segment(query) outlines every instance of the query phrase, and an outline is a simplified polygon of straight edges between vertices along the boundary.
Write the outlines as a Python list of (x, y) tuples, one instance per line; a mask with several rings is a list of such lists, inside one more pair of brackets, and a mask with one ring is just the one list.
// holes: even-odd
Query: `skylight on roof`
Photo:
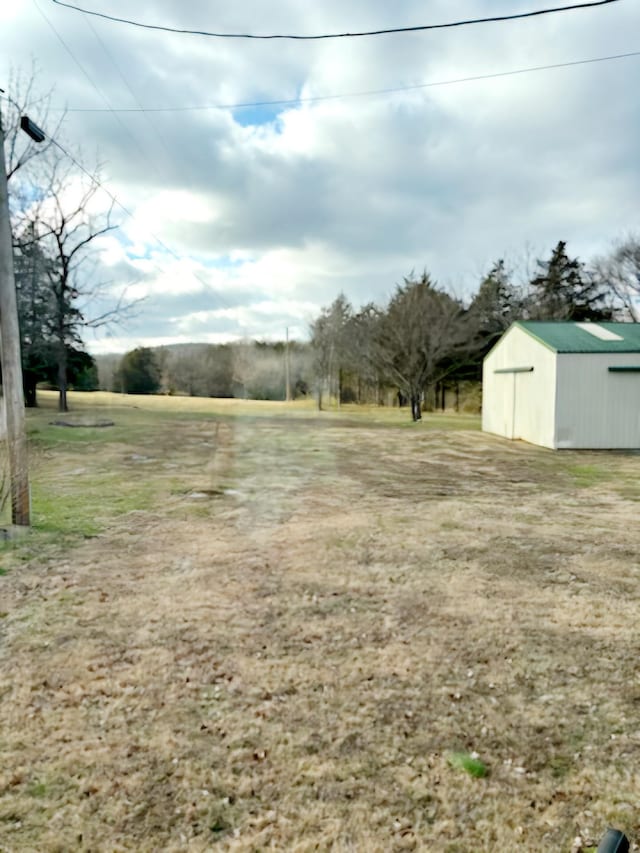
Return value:
[(579, 322), (574, 324), (598, 339), (606, 341), (624, 341), (623, 337), (595, 323), (589, 322)]

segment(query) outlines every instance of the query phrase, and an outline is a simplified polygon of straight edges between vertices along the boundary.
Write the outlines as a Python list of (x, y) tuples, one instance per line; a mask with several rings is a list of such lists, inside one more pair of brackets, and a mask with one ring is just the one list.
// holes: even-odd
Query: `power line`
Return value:
[[(116, 114), (108, 99), (95, 83), (73, 52), (35, 0), (36, 7), (81, 72), (106, 104), (107, 108), (101, 111), (111, 113), (118, 124), (135, 144), (142, 158), (146, 161), (148, 158), (138, 142), (127, 127)], [(111, 199), (112, 203), (118, 207), (132, 220), (136, 221), (134, 214), (112, 193), (55, 139), (49, 135), (49, 140), (85, 174), (98, 187)], [(179, 261), (184, 259), (152, 232), (147, 229), (148, 234), (169, 254), (175, 259)], [(191, 275), (201, 284), (209, 290), (209, 284), (194, 271), (190, 270)], [(122, 77), (122, 75), (113, 58), (95, 32), (96, 37)], [(223, 297), (217, 296), (218, 300), (223, 306), (231, 307)], [(160, 173), (154, 164), (154, 169), (159, 177)], [(138, 101), (129, 86), (129, 88), (137, 103)], [(155, 266), (162, 272), (156, 263)]]
[[(147, 159), (145, 153), (137, 140), (126, 125), (122, 121), (112, 107), (107, 97), (97, 85), (72, 50), (43, 10), (41, 8), (37, 0), (33, 0), (38, 11), (80, 71), (100, 97), (106, 105), (104, 112), (110, 112), (121, 129), (131, 140), (137, 149), (143, 161)], [(157, 171), (159, 178), (161, 174)]]
[(452, 22), (354, 32), (327, 33), (311, 35), (289, 34), (268, 34), (228, 33), (186, 29), (146, 23), (91, 10), (58, 0), (51, 0), (55, 4), (79, 12), (114, 22), (151, 30), (216, 38), (266, 40), (282, 39), (295, 40), (319, 40), (362, 37), (445, 29), (487, 23), (495, 23), (541, 16), (561, 12), (577, 10), (609, 5), (620, 0), (598, 0), (520, 13), (482, 18), (459, 20)]
[[(167, 157), (167, 162), (178, 168), (186, 184), (190, 183), (185, 178), (184, 162), (185, 158), (175, 158), (175, 152), (171, 151), (169, 143), (154, 115), (145, 110), (133, 88), (110, 49), (98, 33), (88, 16), (84, 20), (130, 94), (139, 111), (143, 113), (146, 121), (153, 132), (154, 137), (158, 139)], [(160, 171), (154, 161), (154, 172), (160, 176)], [(110, 106), (110, 112), (114, 109)]]
[(275, 106), (289, 106), (350, 98), (384, 95), (500, 78), (542, 71), (559, 69), (640, 56), (640, 50), (625, 53), (530, 67), (430, 82), (418, 84), (381, 89), (303, 97), (295, 99), (282, 99), (262, 101), (181, 106), (122, 108), (115, 107), (108, 110), (101, 108), (65, 108), (68, 113), (102, 112), (111, 111), (129, 113), (164, 113), (215, 110), (229, 110)]
[[(118, 74), (120, 78), (129, 92), (138, 109), (143, 113), (147, 112), (140, 102), (137, 96), (124, 73), (122, 71), (114, 56), (96, 30), (89, 18), (85, 18), (85, 22)], [(173, 156), (170, 150), (167, 142), (155, 119), (148, 115), (145, 115), (146, 120), (154, 133), (160, 141), (170, 161)], [(154, 170), (159, 177), (160, 175), (160, 170), (154, 165)], [(109, 105), (109, 112), (115, 112), (110, 103)], [(146, 155), (142, 152), (145, 158), (146, 160)]]
[[(81, 170), (89, 179), (111, 199), (112, 203), (122, 210), (131, 220), (136, 221), (136, 216), (93, 174), (89, 171), (53, 137), (48, 137), (51, 143), (53, 144)], [(153, 232), (147, 228), (147, 232), (157, 244), (176, 260), (181, 261), (185, 257), (178, 254)], [(209, 283), (204, 280), (198, 273), (193, 270), (189, 270), (189, 273), (201, 284), (208, 290), (210, 289)], [(218, 294), (215, 295), (219, 303), (228, 308), (232, 307), (228, 301)], [(161, 273), (163, 271), (155, 261), (153, 263)]]
[(134, 218), (133, 213), (124, 206), (114, 194), (109, 191), (95, 175), (90, 172), (69, 152), (53, 137), (48, 137), (51, 142), (69, 159), (99, 188), (110, 198), (113, 203), (117, 206), (128, 216)]

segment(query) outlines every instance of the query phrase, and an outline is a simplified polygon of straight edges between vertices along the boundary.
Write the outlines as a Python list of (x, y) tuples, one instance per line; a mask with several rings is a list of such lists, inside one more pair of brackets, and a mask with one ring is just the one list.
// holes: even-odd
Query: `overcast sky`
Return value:
[[(288, 325), (292, 337), (305, 338), (310, 320), (342, 290), (355, 305), (384, 300), (406, 274), (426, 268), (438, 282), (467, 298), (495, 259), (547, 256), (558, 239), (567, 240), (569, 253), (587, 261), (627, 233), (640, 230), (640, 98), (640, 56), (468, 82), (412, 88), (431, 83), (640, 51), (640, 3), (623, 0), (608, 6), (502, 23), (416, 33), (309, 42), (226, 40), (151, 31), (90, 17), (44, 0), (4, 0), (0, 4), (0, 88), (12, 69), (29, 73), (32, 57), (38, 62), (40, 89), (54, 88), (52, 107), (69, 109), (59, 136), (92, 166), (98, 149), (104, 184), (134, 216), (117, 215), (120, 226), (101, 246), (115, 289), (129, 283), (131, 295), (146, 296), (140, 315), (125, 327), (86, 341), (92, 352), (123, 351), (133, 346), (192, 341), (222, 342), (244, 336), (281, 340)], [(235, 0), (77, 0), (86, 8), (154, 24), (229, 32), (308, 34), (416, 25), (541, 9), (551, 0), (323, 0)], [(404, 88), (401, 92), (309, 101), (323, 96)], [(233, 108), (234, 104), (285, 100), (287, 105)], [(177, 108), (168, 112), (119, 112), (140, 109)]]

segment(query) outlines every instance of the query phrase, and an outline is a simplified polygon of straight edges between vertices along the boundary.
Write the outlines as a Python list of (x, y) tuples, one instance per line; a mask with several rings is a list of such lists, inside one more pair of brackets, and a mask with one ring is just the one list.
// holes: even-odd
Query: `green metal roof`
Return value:
[[(558, 353), (640, 353), (640, 323), (624, 323), (608, 322), (590, 323), (560, 322), (518, 321), (513, 325), (521, 328), (544, 345)], [(607, 340), (597, 335), (607, 335), (613, 334), (620, 339)], [(593, 332), (588, 331), (588, 327), (593, 327)]]

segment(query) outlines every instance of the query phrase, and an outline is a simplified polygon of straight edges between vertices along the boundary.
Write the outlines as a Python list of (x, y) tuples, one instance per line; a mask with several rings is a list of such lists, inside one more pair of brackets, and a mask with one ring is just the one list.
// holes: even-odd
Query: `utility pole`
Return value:
[[(2, 114), (0, 109), (0, 233), (0, 353), (6, 424), (6, 432), (11, 490), (12, 524), (20, 526), (30, 526), (30, 496), (28, 474), (27, 443), (19, 328), (15, 286), (13, 253), (4, 147), (4, 132), (2, 122)], [(28, 118), (22, 117), (21, 126), (34, 141), (42, 141), (45, 135)]]
[(289, 329), (287, 326), (286, 329), (285, 360), (285, 361), (286, 399), (287, 402), (291, 401), (290, 371), (289, 344)]

